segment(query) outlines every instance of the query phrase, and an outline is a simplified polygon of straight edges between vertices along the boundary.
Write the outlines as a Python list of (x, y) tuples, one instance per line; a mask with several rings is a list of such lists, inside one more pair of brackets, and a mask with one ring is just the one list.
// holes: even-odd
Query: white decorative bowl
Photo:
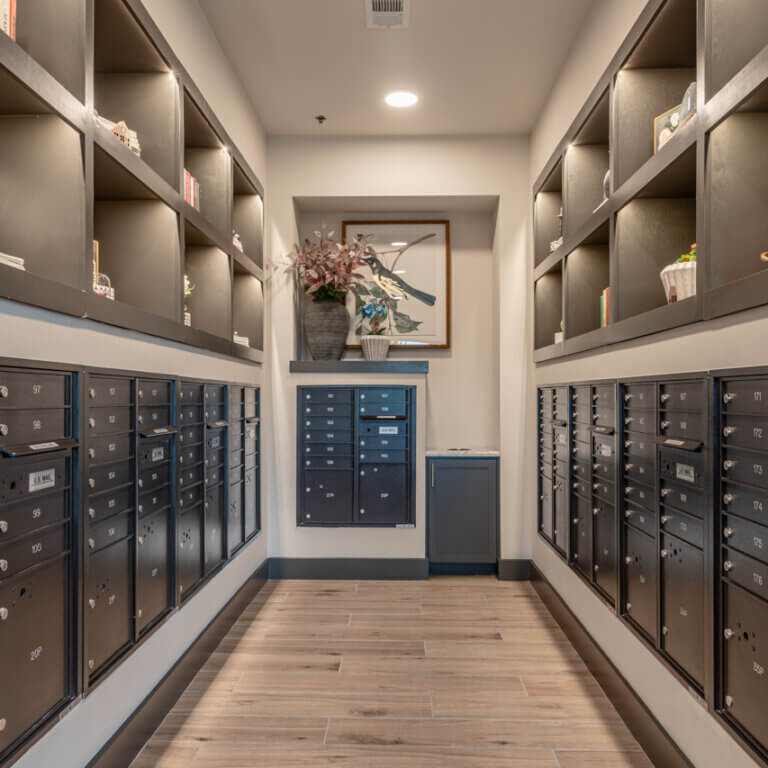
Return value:
[(366, 335), (361, 337), (361, 346), (365, 360), (386, 360), (390, 345), (390, 339), (388, 336), (374, 335)]
[(696, 295), (696, 261), (689, 262), (674, 263), (666, 267), (661, 271), (660, 275), (664, 288), (667, 300), (669, 303), (671, 289), (674, 285), (678, 302)]

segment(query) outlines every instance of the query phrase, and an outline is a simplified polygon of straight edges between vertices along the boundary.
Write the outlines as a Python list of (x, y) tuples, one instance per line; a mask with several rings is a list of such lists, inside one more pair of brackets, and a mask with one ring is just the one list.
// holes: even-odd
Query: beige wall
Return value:
[[(676, 680), (638, 638), (574, 575), (541, 539), (534, 535), (533, 560), (566, 601), (568, 605), (697, 768), (714, 768), (725, 765), (745, 768), (756, 765), (706, 710), (701, 700)], [(534, 367), (536, 384), (707, 370), (722, 367), (764, 364), (764, 343), (768, 320), (765, 308), (717, 321), (702, 323)], [(646, 0), (597, 0), (531, 138), (531, 185), (556, 147), (643, 8)], [(526, 469), (529, 484), (536, 484), (536, 467), (532, 463)], [(536, 442), (535, 423), (528, 434), (532, 453)], [(533, 531), (536, 509), (534, 503), (527, 507)], [(531, 413), (536, 413), (534, 393), (526, 405)], [(529, 251), (529, 285), (534, 257)]]
[[(82, 768), (171, 668), (178, 658), (266, 558), (266, 531), (264, 531), (180, 610), (173, 614), (154, 635), (15, 764), (19, 768), (37, 768), (54, 765), (63, 768)], [(212, 378), (257, 385), (263, 384), (263, 367), (82, 319), (67, 317), (6, 301), (0, 301), (0, 325), (3, 329), (1, 356), (65, 363), (74, 366), (110, 367), (191, 377)], [(194, 0), (147, 0), (146, 6), (255, 172), (265, 181), (265, 149), (263, 133), (223, 55)]]
[[(454, 326), (466, 320), (472, 325), (456, 333), (454, 350), (398, 353), (431, 360), (427, 382), (430, 445), (445, 447), (461, 442), (497, 445), (501, 450), (502, 557), (529, 556), (524, 531), (529, 524), (519, 501), (524, 479), (522, 464), (525, 442), (522, 419), (528, 418), (520, 404), (525, 401), (530, 386), (525, 271), (528, 220), (527, 207), (528, 144), (525, 138), (475, 137), (471, 138), (331, 139), (270, 138), (268, 145), (268, 250), (272, 259), (279, 262), (290, 252), (299, 230), (294, 197), (497, 196), (499, 201), (493, 229), (485, 216), (455, 211), (458, 242), (453, 242), (457, 259), (454, 295)], [(298, 531), (295, 526), (295, 434), (281, 426), (272, 433), (274, 470), (268, 505), (271, 514), (270, 555), (302, 553), (306, 556), (333, 557), (352, 550), (359, 556), (399, 556), (406, 536), (372, 537), (369, 532), (352, 530), (330, 539), (321, 533)], [(295, 389), (287, 367), (295, 352), (295, 319), (292, 286), (283, 274), (273, 276), (271, 340), (274, 361), (269, 382), (275, 425), (291, 425), (295, 417)], [(475, 307), (470, 299), (476, 282), (492, 290), (502, 272), (513, 280), (500, 307)], [(497, 382), (480, 382), (481, 376), (467, 369), (477, 365)], [(497, 406), (481, 399), (496, 396), (497, 391), (503, 392)], [(498, 335), (483, 332), (497, 325), (493, 315), (498, 312)], [(486, 294), (477, 296), (479, 302), (498, 303)], [(482, 263), (481, 271), (473, 271), (474, 262)], [(418, 550), (423, 556), (423, 535)]]

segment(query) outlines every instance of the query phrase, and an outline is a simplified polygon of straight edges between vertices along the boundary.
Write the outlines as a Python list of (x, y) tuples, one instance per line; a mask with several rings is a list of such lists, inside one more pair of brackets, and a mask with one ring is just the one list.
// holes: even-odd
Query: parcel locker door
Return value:
[(201, 504), (181, 515), (178, 521), (177, 584), (179, 600), (183, 600), (202, 577), (203, 571), (202, 537), (203, 529), (203, 505)]
[(592, 577), (592, 565), (593, 531), (592, 522), (593, 518), (591, 505), (586, 499), (572, 494), (572, 511), (574, 546), (574, 566), (582, 573), (584, 577), (591, 581)]
[(662, 579), (662, 645), (667, 654), (701, 686), (704, 679), (704, 650), (705, 635), (704, 612), (704, 556), (702, 551), (669, 535), (663, 535), (661, 555)]
[(359, 474), (359, 523), (387, 522), (392, 523), (408, 522), (408, 501), (407, 464), (366, 464), (361, 466)]
[(137, 633), (141, 633), (153, 622), (167, 611), (171, 605), (169, 556), (170, 548), (170, 512), (166, 509), (142, 519), (138, 524), (136, 583), (136, 611)]
[(206, 490), (205, 515), (205, 541), (204, 545), (205, 561), (205, 570), (207, 574), (226, 559), (225, 536), (227, 519), (225, 484), (220, 484)]
[(734, 719), (764, 746), (768, 746), (768, 657), (768, 604), (735, 586), (724, 585), (724, 631), (723, 650), (725, 707), (728, 716)]
[(597, 512), (592, 522), (595, 527), (595, 542), (594, 561), (595, 581), (608, 596), (614, 601), (616, 600), (617, 576), (616, 527), (616, 518), (614, 506), (597, 501), (595, 508)]
[(552, 541), (553, 537), (554, 511), (554, 501), (553, 496), (554, 492), (552, 480), (545, 476), (540, 476), (540, 531), (548, 540)]
[(0, 703), (0, 719), (6, 726), (0, 733), (0, 754), (54, 707), (69, 696), (68, 657), (70, 650), (68, 641), (69, 557), (62, 557), (0, 583)]
[(227, 542), (228, 554), (231, 556), (242, 544), (244, 540), (243, 513), (243, 496), (244, 482), (239, 482), (229, 486), (228, 524), (227, 527)]
[(555, 546), (566, 556), (568, 553), (569, 536), (568, 513), (568, 504), (569, 490), (567, 482), (563, 479), (558, 478), (555, 483), (554, 490), (554, 524), (553, 533)]
[(626, 553), (623, 566), (626, 589), (626, 601), (623, 611), (655, 642), (657, 632), (657, 604), (658, 568), (657, 545), (655, 540), (627, 526), (625, 530), (626, 542)]
[(258, 529), (259, 484), (258, 481), (258, 468), (256, 467), (250, 469), (246, 469), (245, 476), (244, 509), (244, 517), (245, 535), (247, 539), (254, 534)]
[(131, 585), (133, 568), (132, 541), (129, 537), (91, 555), (87, 558), (84, 607), (86, 626), (86, 644), (87, 672), (92, 675), (117, 652), (132, 643), (132, 617), (133, 613)]
[(352, 472), (342, 471), (332, 471), (312, 470), (304, 472), (301, 490), (303, 495), (302, 502), (302, 522), (309, 524), (316, 523), (352, 523), (353, 519), (354, 503), (353, 495), (354, 479)]

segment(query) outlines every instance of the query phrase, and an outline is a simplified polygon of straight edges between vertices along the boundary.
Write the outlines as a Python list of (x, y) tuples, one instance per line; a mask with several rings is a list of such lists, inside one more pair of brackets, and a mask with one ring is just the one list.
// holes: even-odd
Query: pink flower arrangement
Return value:
[(324, 229), (314, 232), (317, 242), (306, 239), (302, 245), (296, 244), (293, 252), (289, 255), (290, 263), (285, 272), (293, 272), (306, 294), (312, 297), (313, 301), (333, 301), (344, 302), (348, 291), (355, 292), (357, 285), (365, 278), (356, 269), (365, 265), (364, 257), (366, 253), (367, 243), (357, 237), (351, 243), (341, 243), (333, 239), (334, 231), (326, 233)]

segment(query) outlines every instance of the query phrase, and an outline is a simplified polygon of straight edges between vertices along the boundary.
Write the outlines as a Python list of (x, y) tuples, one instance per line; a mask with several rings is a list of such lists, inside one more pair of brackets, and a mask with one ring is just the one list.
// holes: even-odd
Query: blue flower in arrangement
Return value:
[(361, 307), (360, 311), (363, 318), (371, 318), (375, 314), (376, 308), (374, 304), (370, 302), (368, 302)]

